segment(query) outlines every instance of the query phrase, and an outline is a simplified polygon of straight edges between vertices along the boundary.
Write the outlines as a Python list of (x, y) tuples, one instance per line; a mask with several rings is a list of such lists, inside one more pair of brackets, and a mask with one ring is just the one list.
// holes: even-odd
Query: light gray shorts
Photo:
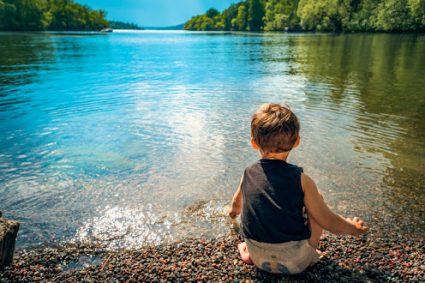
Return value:
[(260, 242), (246, 238), (245, 241), (247, 245), (248, 251), (255, 266), (267, 272), (281, 274), (297, 274), (303, 272), (308, 267), (315, 264), (319, 259), (319, 255), (315, 249), (309, 244), (308, 240), (294, 241), (284, 243), (276, 244)]

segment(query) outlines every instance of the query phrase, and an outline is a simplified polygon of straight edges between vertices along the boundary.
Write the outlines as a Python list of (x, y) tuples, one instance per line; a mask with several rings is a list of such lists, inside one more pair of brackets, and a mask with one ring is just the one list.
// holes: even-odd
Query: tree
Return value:
[(109, 24), (110, 28), (117, 29), (121, 29), (138, 30), (143, 30), (143, 28), (138, 25), (134, 23), (130, 23), (118, 21), (109, 21)]
[(223, 28), (223, 30), (232, 30), (233, 28), (232, 24), (232, 20), (236, 18), (238, 13), (238, 9), (240, 5), (243, 5), (240, 3), (236, 4), (233, 4), (228, 7), (230, 8), (225, 9), (222, 14)]
[(71, 0), (53, 0), (50, 2), (51, 8), (50, 12), (51, 16), (51, 21), (48, 29), (55, 30), (101, 30), (101, 29), (109, 26), (109, 23), (105, 20), (106, 12), (99, 10), (91, 10), (89, 7), (80, 5)]
[(376, 27), (377, 30), (390, 31), (406, 31), (410, 30), (414, 27), (414, 23), (413, 18), (410, 14), (410, 11), (407, 0), (387, 0), (381, 2), (378, 8), (378, 12), (377, 16)]
[(296, 30), (300, 28), (300, 21), (296, 13), (298, 5), (298, 0), (268, 0), (265, 4), (264, 28), (265, 31), (275, 31)]
[(29, 30), (41, 30), (45, 28), (49, 24), (45, 21), (44, 14), (47, 9), (47, 0), (3, 0), (0, 8), (2, 16), (0, 20), (0, 28), (4, 30), (20, 30), (24, 31)]
[(413, 22), (415, 26), (415, 30), (424, 31), (425, 31), (425, 0), (408, 0), (408, 5)]
[(246, 0), (231, 5), (221, 13), (214, 9), (209, 9), (205, 14), (194, 17), (186, 23), (185, 28), (197, 30), (221, 30), (258, 31), (262, 30), (271, 31), (299, 30), (333, 32), (348, 31), (425, 31), (425, 0)]
[(203, 30), (210, 31), (219, 30), (223, 30), (225, 25), (224, 20), (222, 16), (218, 10), (211, 8), (207, 10), (205, 14), (195, 16), (185, 23), (184, 28), (184, 29), (189, 30), (196, 30), (198, 31)]
[(333, 0), (323, 0), (319, 1), (315, 0), (300, 0), (297, 12), (301, 22), (301, 27), (306, 30), (329, 31), (339, 31), (343, 30), (342, 19), (347, 17), (347, 9), (343, 1)]
[(351, 2), (351, 9), (349, 19), (348, 21), (343, 21), (344, 30), (351, 31), (371, 31), (375, 30), (377, 9), (380, 2), (375, 0), (356, 0)]
[(263, 5), (260, 0), (249, 0), (248, 3), (248, 12), (247, 29), (251, 31), (259, 31), (262, 29), (263, 25), (264, 9)]
[(13, 4), (1, 1), (0, 2), (0, 30), (15, 30), (16, 26), (17, 26), (16, 17), (16, 6)]
[(206, 15), (207, 17), (212, 19), (216, 16), (220, 14), (219, 11), (213, 8), (211, 8), (207, 10)]
[(108, 23), (105, 18), (107, 14), (103, 11), (91, 10), (89, 7), (80, 5), (71, 0), (0, 0), (0, 30), (9, 30), (32, 31), (49, 29), (54, 30), (99, 30), (108, 26)]
[(245, 5), (240, 5), (238, 8), (238, 12), (236, 17), (233, 21), (232, 19), (232, 26), (234, 30), (243, 31), (245, 31), (247, 28), (247, 10)]

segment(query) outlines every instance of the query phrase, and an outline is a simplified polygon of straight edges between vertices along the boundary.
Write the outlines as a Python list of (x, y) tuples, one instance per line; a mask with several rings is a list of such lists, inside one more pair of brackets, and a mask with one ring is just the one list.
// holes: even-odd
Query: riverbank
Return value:
[(375, 233), (371, 232), (367, 238), (357, 239), (327, 235), (321, 240), (320, 249), (325, 252), (318, 263), (300, 275), (292, 276), (278, 276), (265, 273), (242, 263), (238, 256), (236, 246), (240, 240), (238, 236), (230, 236), (214, 240), (191, 239), (171, 244), (146, 247), (134, 250), (106, 251), (99, 247), (77, 246), (71, 245), (53, 248), (22, 250), (17, 252), (13, 266), (0, 274), (0, 282), (50, 281), (54, 282), (75, 281), (84, 281), (89, 282), (110, 280), (110, 282), (163, 282), (212, 281), (237, 282), (245, 280), (251, 281), (316, 282), (425, 282), (425, 247), (423, 239), (413, 239), (392, 235), (385, 239), (377, 236), (388, 235), (384, 233)]

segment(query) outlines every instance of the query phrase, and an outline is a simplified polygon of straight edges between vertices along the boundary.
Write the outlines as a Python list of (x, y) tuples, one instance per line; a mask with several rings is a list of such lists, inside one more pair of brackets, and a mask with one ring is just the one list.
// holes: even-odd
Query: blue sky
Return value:
[(169, 26), (183, 23), (194, 15), (203, 13), (209, 8), (213, 7), (221, 11), (226, 8), (232, 3), (240, 2), (237, 0), (76, 0), (77, 3), (84, 4), (96, 9), (105, 9), (108, 13), (108, 19), (113, 20), (118, 20), (128, 22), (133, 22), (143, 26)]

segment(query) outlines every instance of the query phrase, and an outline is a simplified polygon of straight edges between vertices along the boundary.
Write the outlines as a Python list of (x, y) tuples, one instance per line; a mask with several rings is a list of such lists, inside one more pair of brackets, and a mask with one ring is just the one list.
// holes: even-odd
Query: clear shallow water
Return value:
[(259, 157), (249, 146), (249, 126), (251, 113), (261, 104), (269, 101), (289, 103), (301, 119), (302, 145), (290, 157), (290, 161), (299, 165), (315, 179), (331, 207), (340, 213), (364, 217), (374, 227), (391, 227), (399, 233), (420, 236), (425, 232), (425, 86), (425, 35), (391, 35), (249, 34), (166, 32), (142, 32), (138, 33), (86, 34), (0, 33), (0, 208), (6, 216), (22, 222), (18, 243), (19, 247), (73, 240), (107, 244), (112, 248), (137, 246), (199, 235), (213, 237), (229, 233), (230, 225), (224, 214), (244, 168)]

